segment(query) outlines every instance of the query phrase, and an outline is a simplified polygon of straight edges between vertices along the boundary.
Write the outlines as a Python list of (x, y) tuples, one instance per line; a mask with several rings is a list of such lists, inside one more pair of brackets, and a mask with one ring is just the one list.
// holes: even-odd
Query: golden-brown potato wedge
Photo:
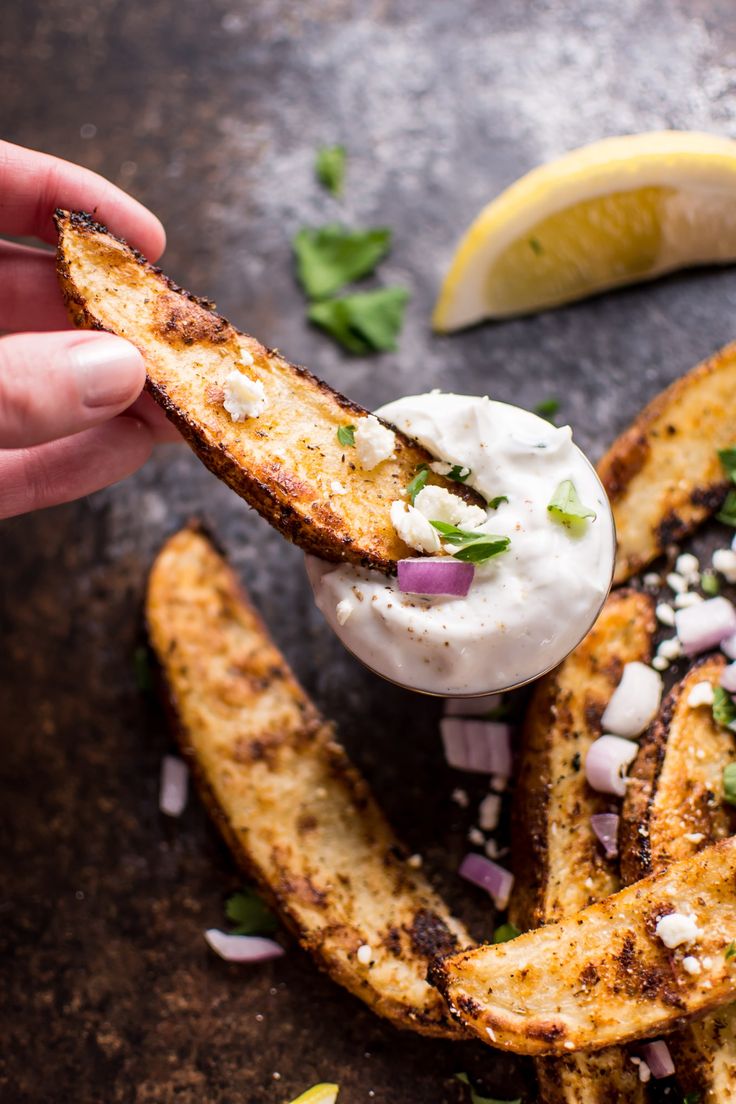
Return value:
[[(522, 734), (519, 775), (514, 795), (512, 842), (515, 881), (510, 910), (512, 921), (522, 930), (561, 919), (620, 889), (617, 863), (605, 859), (589, 820), (593, 814), (617, 810), (607, 797), (592, 790), (585, 780), (584, 763), (590, 744), (601, 734), (600, 719), (627, 662), (649, 660), (655, 623), (652, 599), (629, 589), (611, 593), (591, 633), (560, 666), (537, 685), (528, 709)], [(595, 1054), (581, 1053), (559, 1058), (539, 1058), (535, 1061), (541, 1104), (609, 1104), (612, 1100), (637, 1104), (645, 1099), (645, 1090), (625, 1048), (612, 1047)]]
[(681, 540), (721, 504), (728, 483), (716, 451), (736, 444), (736, 343), (732, 343), (679, 379), (650, 402), (627, 431), (619, 437), (598, 464), (598, 472), (612, 503), (618, 538), (615, 583), (625, 581), (662, 553), (668, 544)]
[[(671, 862), (685, 858), (736, 830), (736, 809), (723, 801), (722, 770), (736, 759), (736, 744), (732, 732), (714, 722), (709, 706), (689, 706), (688, 698), (694, 686), (705, 681), (717, 686), (726, 660), (721, 655), (698, 662), (664, 701), (660, 714), (643, 741), (640, 752), (632, 768), (621, 820), (622, 870), (628, 882), (665, 869)], [(736, 1098), (736, 1006), (729, 1005), (675, 1033), (669, 1041), (678, 1077), (684, 1092), (697, 1094), (701, 1104), (731, 1104)]]
[[(337, 428), (357, 423), (369, 413), (302, 369), (293, 365), (213, 312), (212, 305), (180, 289), (127, 245), (83, 213), (58, 211), (58, 276), (71, 318), (78, 326), (108, 330), (132, 341), (146, 357), (148, 389), (205, 464), (289, 539), (323, 559), (363, 564), (390, 574), (397, 560), (416, 554), (399, 539), (388, 517), (391, 503), (402, 496), (419, 465), (432, 459), (426, 451), (397, 430), (395, 456), (367, 472), (356, 463), (354, 450), (339, 443)], [(262, 415), (235, 423), (223, 408), (223, 382), (234, 369), (262, 382), (268, 404)], [(472, 489), (431, 474), (429, 480), (484, 506)]]
[[(466, 931), (449, 913), (421, 873), (412, 868), (367, 787), (291, 673), (225, 562), (202, 532), (187, 528), (171, 538), (159, 553), (150, 575), (145, 606), (150, 639), (160, 664), (175, 719), (177, 735), (209, 809), (237, 861), (250, 873), (302, 944), (330, 976), (398, 1026), (437, 1036), (459, 1036), (463, 1030), (449, 1018), (442, 998), (424, 979), (431, 958), (471, 942)], [(355, 953), (365, 943), (372, 948), (371, 965), (360, 964)]]
[[(444, 994), (454, 1015), (488, 1045), (522, 1054), (563, 1054), (585, 1049), (594, 1050), (672, 1030), (683, 1022), (727, 1003), (736, 996), (736, 960), (724, 954), (736, 935), (736, 838), (724, 840), (561, 921), (538, 928), (506, 943), (475, 948), (448, 956), (431, 965), (429, 978)], [(700, 931), (694, 943), (669, 951), (655, 932), (659, 919), (675, 911), (693, 916)], [(681, 966), (685, 955), (697, 955), (703, 965), (701, 975), (693, 976)]]

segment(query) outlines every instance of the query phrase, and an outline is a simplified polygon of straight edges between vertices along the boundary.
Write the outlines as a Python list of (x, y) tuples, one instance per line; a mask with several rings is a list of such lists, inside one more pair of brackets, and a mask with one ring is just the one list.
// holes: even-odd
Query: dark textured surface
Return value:
[[(451, 339), (431, 338), (426, 319), (454, 241), (481, 203), (535, 163), (604, 134), (672, 126), (736, 133), (736, 18), (732, 4), (660, 0), (575, 0), (571, 3), (465, 0), (258, 2), (13, 0), (3, 8), (0, 38), (0, 119), (5, 137), (90, 165), (132, 191), (162, 216), (170, 236), (164, 267), (185, 286), (216, 299), (224, 314), (369, 406), (430, 386), (481, 393), (530, 405), (556, 394), (581, 443), (596, 453), (654, 391), (734, 335), (736, 271), (690, 274), (529, 320), (485, 327)], [(223, 921), (222, 903), (239, 878), (195, 801), (180, 822), (165, 821), (157, 812), (158, 768), (168, 741), (159, 713), (136, 689), (132, 666), (146, 567), (163, 537), (194, 513), (205, 513), (226, 545), (278, 640), (320, 707), (339, 720), (344, 738), (412, 849), (418, 849), (459, 910), (480, 920), (484, 903), (452, 875), (470, 820), (449, 801), (454, 779), (442, 768), (436, 732), (437, 706), (381, 683), (344, 654), (311, 605), (298, 555), (182, 449), (168, 447), (134, 479), (86, 501), (0, 526), (2, 764), (0, 768), (0, 948), (4, 956), (0, 1036), (0, 1094), (3, 1104), (281, 1103), (320, 1078), (340, 1081), (343, 1103), (429, 1104), (457, 1099), (452, 1072), (471, 1068), (498, 1096), (513, 1096), (509, 1061), (469, 1044), (458, 1047), (399, 1035), (321, 977), (296, 949), (275, 964), (252, 969), (225, 965), (208, 953), (200, 932)], [(395, 227), (395, 247), (381, 278), (409, 285), (413, 296), (399, 353), (372, 359), (347, 359), (303, 323), (303, 304), (291, 274), (288, 239), (298, 225), (336, 218)], [(338, 204), (314, 185), (311, 168), (317, 145), (342, 140), (351, 151), (345, 200)]]

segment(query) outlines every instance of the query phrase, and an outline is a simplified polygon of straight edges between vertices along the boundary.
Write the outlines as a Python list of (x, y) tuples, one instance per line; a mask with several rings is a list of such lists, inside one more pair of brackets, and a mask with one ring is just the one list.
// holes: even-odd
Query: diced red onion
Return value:
[(733, 660), (736, 660), (736, 634), (734, 634), (721, 641), (720, 648), (727, 657)]
[(454, 559), (442, 559), (423, 557), (402, 560), (398, 561), (398, 582), (400, 592), (421, 595), (442, 595), (456, 597), (466, 597), (472, 583), (475, 569), (474, 564)]
[(675, 1067), (667, 1045), (662, 1039), (644, 1044), (641, 1048), (641, 1055), (648, 1066), (654, 1079), (660, 1079), (671, 1076), (675, 1073)]
[(736, 694), (736, 661), (726, 667), (723, 671), (721, 676), (720, 683), (721, 687), (731, 694)]
[(718, 596), (693, 606), (678, 610), (675, 616), (676, 631), (686, 655), (692, 656), (721, 644), (727, 638), (736, 634), (736, 611), (732, 603), (724, 597)]
[(444, 716), (482, 716), (497, 708), (502, 704), (503, 694), (491, 694), (486, 696), (467, 698), (446, 698), (444, 705)]
[(238, 935), (225, 933), (217, 929), (210, 929), (204, 932), (205, 939), (212, 950), (222, 958), (230, 962), (253, 962), (264, 961), (282, 956), (285, 952), (282, 946), (273, 940), (259, 936)]
[(604, 848), (606, 858), (614, 858), (618, 853), (618, 834), (620, 818), (616, 813), (601, 813), (591, 815), (590, 821), (593, 831)]
[(626, 788), (625, 770), (635, 758), (638, 751), (638, 744), (614, 735), (604, 735), (593, 742), (589, 749), (585, 764), (586, 778), (591, 787), (597, 791), (616, 795), (620, 797), (625, 796)]
[(637, 661), (625, 664), (620, 681), (610, 700), (601, 720), (603, 730), (619, 736), (632, 738), (641, 734), (655, 716), (660, 704), (663, 686), (661, 677), (652, 667)]
[(180, 758), (168, 755), (163, 757), (161, 765), (159, 803), (160, 811), (166, 815), (174, 817), (180, 816), (186, 807), (188, 796), (188, 786), (189, 772), (186, 763)]
[(514, 880), (513, 874), (501, 866), (479, 854), (470, 852), (464, 857), (458, 871), (460, 876), (489, 893), (498, 909), (505, 909), (508, 904)]
[(451, 767), (462, 770), (510, 777), (512, 768), (510, 727), (507, 723), (484, 721), (454, 717), (445, 717), (440, 721), (440, 725), (446, 760)]

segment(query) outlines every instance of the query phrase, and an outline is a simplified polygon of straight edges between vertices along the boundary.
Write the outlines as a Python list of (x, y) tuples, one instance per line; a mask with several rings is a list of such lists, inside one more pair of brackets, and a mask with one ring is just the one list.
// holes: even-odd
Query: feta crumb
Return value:
[(359, 421), (354, 431), (354, 443), (358, 461), (364, 470), (371, 470), (379, 464), (393, 456), (396, 442), (395, 432), (383, 425), (372, 413)]
[(486, 1027), (486, 1032), (488, 1036), (492, 1043), (496, 1043), (496, 1035), (493, 1029), (489, 1027)]
[(470, 474), (470, 468), (458, 465), (453, 465), (443, 461), (437, 461), (429, 464), (429, 468), (436, 474), (447, 477), (454, 467), (458, 467), (457, 477), (460, 481), (464, 481)]
[(686, 956), (682, 961), (682, 965), (687, 973), (693, 976), (697, 976), (701, 971), (701, 965), (698, 959), (693, 956)]
[(688, 707), (696, 708), (700, 706), (712, 706), (714, 698), (714, 690), (712, 684), (707, 681), (702, 681), (695, 684), (690, 691), (687, 700)]
[(373, 954), (372, 949), (369, 944), (363, 944), (357, 949), (356, 956), (358, 962), (362, 965), (368, 965), (371, 963)]
[(720, 549), (713, 552), (712, 563), (713, 569), (722, 574), (728, 583), (736, 583), (736, 551), (728, 549)]
[(400, 539), (412, 548), (422, 552), (433, 553), (441, 550), (441, 544), (438, 531), (433, 528), (428, 520), (418, 509), (400, 500), (396, 500), (392, 504), (390, 510), (391, 521)]
[(674, 600), (674, 604), (677, 609), (683, 609), (702, 603), (704, 599), (698, 592), (687, 592), (685, 593), (677, 594)]
[(646, 587), (657, 587), (661, 585), (662, 581), (661, 576), (656, 573), (651, 572), (645, 574), (643, 577), (643, 582)]
[(353, 604), (347, 599), (341, 599), (336, 606), (336, 618), (339, 625), (342, 626), (346, 623), (353, 611)]
[(468, 793), (463, 789), (457, 788), (452, 791), (451, 798), (459, 807), (464, 808), (468, 806), (469, 802)]
[(666, 670), (670, 665), (669, 661), (662, 656), (655, 656), (650, 664), (656, 671), (662, 672)]
[(477, 827), (473, 826), (468, 830), (467, 837), (469, 842), (477, 846), (483, 846), (485, 841), (485, 837), (481, 831)]
[(666, 576), (666, 582), (670, 589), (678, 593), (683, 593), (688, 589), (688, 585), (684, 577), (678, 573), (672, 572)]
[(448, 491), (444, 488), (433, 485), (423, 487), (414, 500), (414, 507), (429, 520), (436, 520), (464, 528), (475, 529), (486, 521), (487, 516), (485, 511), (479, 507), (469, 504), (461, 497)]
[(687, 944), (692, 942), (701, 934), (693, 917), (684, 913), (674, 912), (661, 917), (656, 926), (656, 934), (668, 949), (673, 949), (682, 944)]
[(505, 776), (499, 775), (493, 775), (490, 780), (490, 789), (495, 792), (502, 793), (507, 789), (508, 780)]
[(695, 556), (689, 553), (684, 553), (679, 555), (676, 561), (675, 568), (676, 572), (684, 577), (691, 585), (695, 584), (699, 581), (700, 565), (699, 559)]
[(348, 493), (347, 488), (343, 484), (336, 480), (333, 480), (330, 485), (332, 493), (340, 495), (344, 495)]
[(415, 853), (410, 856), (407, 860), (407, 865), (413, 869), (421, 869), (423, 862), (423, 858), (419, 853)]
[(570, 1040), (567, 1040), (563, 1045), (565, 1049), (569, 1050), (573, 1050), (575, 1048), (575, 1044)]
[(501, 798), (498, 794), (489, 793), (481, 802), (479, 808), (479, 824), (481, 828), (487, 831), (491, 831), (495, 829), (499, 823), (501, 808)]
[(663, 624), (674, 628), (675, 620), (675, 612), (671, 605), (664, 603), (659, 603), (656, 607), (656, 618)]
[(679, 658), (682, 654), (682, 647), (678, 637), (673, 637), (662, 641), (658, 647), (657, 651), (657, 655), (669, 660), (673, 660)]
[(684, 837), (687, 841), (696, 845), (701, 843), (705, 838), (705, 834), (701, 832), (685, 833)]
[(638, 1067), (638, 1075), (641, 1083), (648, 1083), (651, 1077), (651, 1070), (647, 1063), (642, 1059), (632, 1058), (632, 1060)]
[(588, 876), (583, 884), (586, 889), (592, 890), (594, 885), (592, 877)]
[(266, 408), (268, 404), (263, 385), (260, 381), (252, 378), (237, 369), (230, 372), (223, 382), (223, 389), (224, 395), (223, 406), (234, 422), (239, 422), (248, 417), (258, 417)]
[(702, 964), (703, 968), (707, 970), (711, 969), (712, 965), (712, 959), (706, 956), (702, 960)]
[(493, 838), (489, 838), (486, 842), (484, 848), (485, 853), (488, 858), (493, 859), (499, 858), (501, 853), (496, 840)]

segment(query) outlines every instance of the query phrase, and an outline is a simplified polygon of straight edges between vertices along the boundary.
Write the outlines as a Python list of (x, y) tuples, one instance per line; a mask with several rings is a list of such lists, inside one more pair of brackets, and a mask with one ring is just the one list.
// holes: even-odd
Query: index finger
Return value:
[(89, 170), (49, 155), (0, 141), (0, 233), (22, 236), (32, 236), (53, 244), (57, 238), (52, 215), (57, 207), (87, 211), (106, 224), (113, 233), (126, 239), (151, 260), (156, 260), (164, 250), (165, 232), (159, 220), (139, 202), (104, 178)]

